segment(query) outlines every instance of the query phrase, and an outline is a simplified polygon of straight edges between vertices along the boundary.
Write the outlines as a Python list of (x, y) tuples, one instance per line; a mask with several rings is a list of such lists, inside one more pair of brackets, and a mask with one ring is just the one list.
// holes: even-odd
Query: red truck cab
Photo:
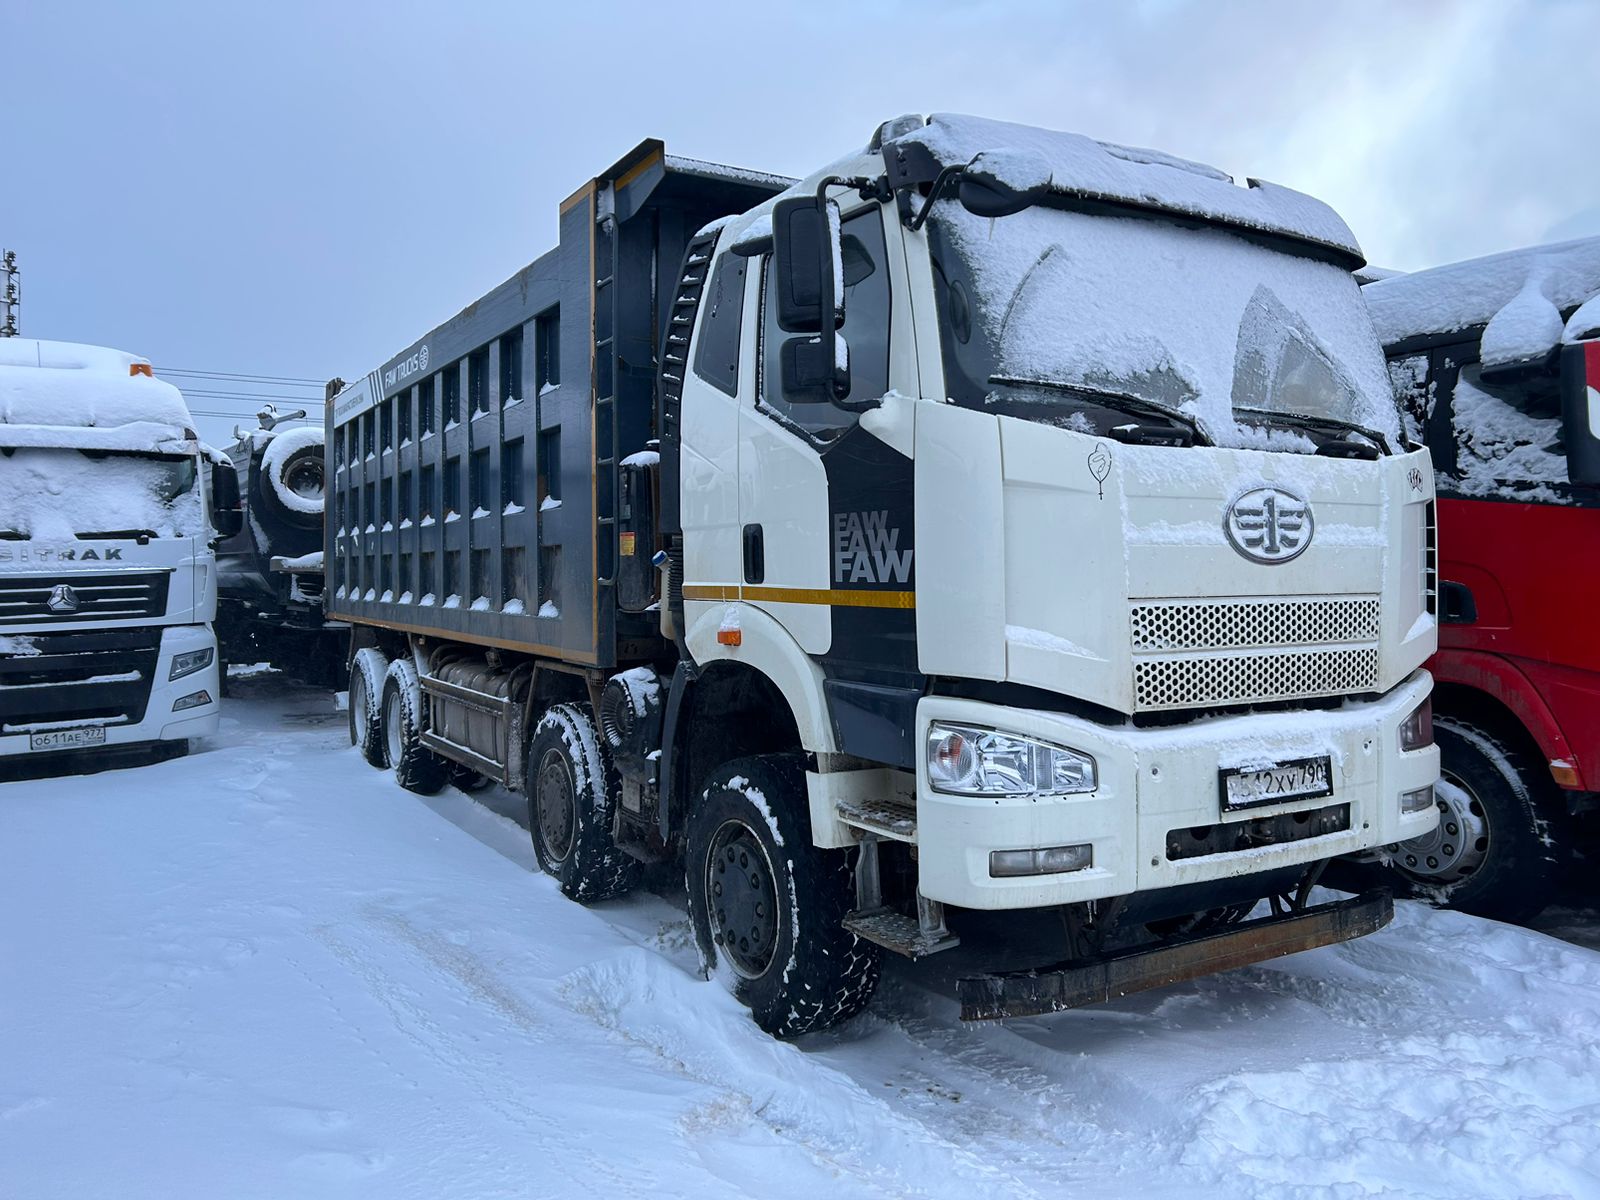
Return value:
[(1412, 891), (1467, 911), (1507, 920), (1528, 920), (1550, 901), (1568, 873), (1581, 828), (1600, 805), (1600, 488), (1600, 238), (1497, 255), (1373, 282), (1365, 290), (1411, 433), (1432, 451), (1438, 491), (1439, 651), (1428, 665), (1435, 678), (1434, 719), (1442, 760), (1439, 830), (1390, 849), (1390, 864)]

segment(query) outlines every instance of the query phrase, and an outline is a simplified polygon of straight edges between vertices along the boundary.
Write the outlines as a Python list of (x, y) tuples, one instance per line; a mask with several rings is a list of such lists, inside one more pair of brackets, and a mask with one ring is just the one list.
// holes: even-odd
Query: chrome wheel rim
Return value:
[(712, 940), (734, 971), (744, 978), (757, 979), (770, 968), (777, 946), (779, 926), (776, 875), (764, 846), (753, 830), (741, 820), (729, 820), (719, 827), (712, 839), (706, 862), (705, 893)]
[(572, 776), (564, 757), (557, 749), (551, 749), (545, 753), (538, 770), (535, 792), (535, 818), (543, 847), (551, 860), (556, 863), (564, 862), (571, 851), (576, 823), (576, 795)]
[(1481, 869), (1488, 856), (1490, 845), (1490, 831), (1485, 808), (1478, 794), (1458, 776), (1444, 771), (1435, 794), (1440, 816), (1439, 826), (1427, 833), (1397, 844), (1395, 863), (1409, 875), (1433, 884), (1454, 884), (1466, 879)]

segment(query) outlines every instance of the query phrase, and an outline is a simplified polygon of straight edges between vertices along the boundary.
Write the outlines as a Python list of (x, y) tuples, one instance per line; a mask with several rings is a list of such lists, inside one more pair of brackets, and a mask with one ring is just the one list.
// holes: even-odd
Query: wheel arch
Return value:
[[(1578, 790), (1593, 787), (1596, 781), (1584, 776), (1585, 765), (1573, 751), (1555, 716), (1531, 680), (1511, 662), (1498, 656), (1476, 652), (1447, 652), (1438, 654), (1428, 667), (1434, 676), (1434, 704), (1436, 713), (1453, 716), (1491, 730), (1513, 742), (1548, 768), (1551, 761), (1564, 760), (1572, 764), (1578, 775)], [(1547, 774), (1552, 784), (1561, 785)]]

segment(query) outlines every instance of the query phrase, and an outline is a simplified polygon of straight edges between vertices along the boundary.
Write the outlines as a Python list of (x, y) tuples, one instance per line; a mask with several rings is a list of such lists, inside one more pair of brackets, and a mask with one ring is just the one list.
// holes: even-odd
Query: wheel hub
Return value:
[(1406, 873), (1433, 883), (1444, 884), (1459, 882), (1480, 869), (1488, 854), (1490, 833), (1483, 805), (1475, 793), (1458, 778), (1445, 774), (1436, 788), (1436, 803), (1440, 813), (1440, 825), (1427, 833), (1400, 843), (1395, 847), (1395, 864)]
[(770, 967), (776, 948), (778, 929), (778, 909), (775, 875), (763, 846), (753, 831), (739, 820), (725, 823), (713, 839), (707, 864), (706, 897), (712, 938), (736, 972), (747, 978), (759, 977)]
[(576, 796), (571, 774), (561, 754), (553, 749), (546, 753), (540, 765), (535, 792), (535, 818), (545, 850), (555, 862), (564, 862), (571, 850), (576, 820)]

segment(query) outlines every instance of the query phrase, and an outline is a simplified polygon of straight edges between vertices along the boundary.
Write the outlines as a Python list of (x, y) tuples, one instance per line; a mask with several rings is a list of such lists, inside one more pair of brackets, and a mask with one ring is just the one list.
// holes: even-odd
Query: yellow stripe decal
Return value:
[(743, 601), (899, 609), (915, 609), (915, 591), (878, 591), (835, 589), (813, 589), (755, 586), (703, 585), (685, 585), (682, 592), (686, 600), (709, 601)]

